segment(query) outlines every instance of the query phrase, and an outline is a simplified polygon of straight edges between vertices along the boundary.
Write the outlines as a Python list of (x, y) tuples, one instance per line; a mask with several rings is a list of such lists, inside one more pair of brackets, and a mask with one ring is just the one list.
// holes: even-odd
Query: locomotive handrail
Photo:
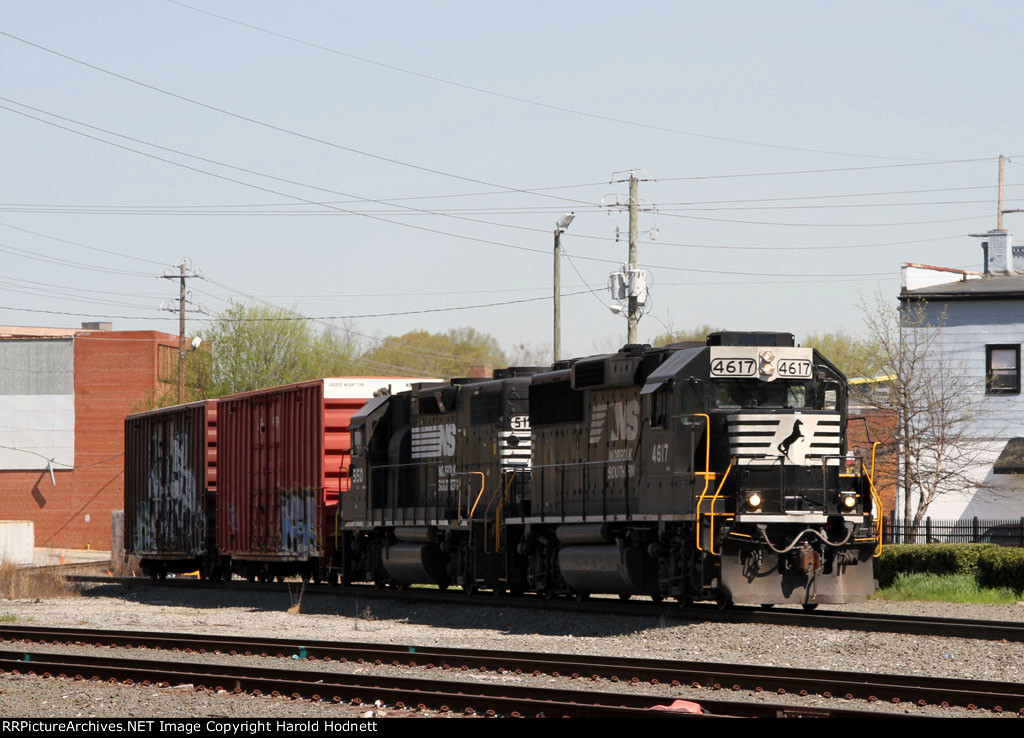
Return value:
[[(874, 510), (878, 511), (882, 509), (882, 504), (874, 484), (875, 464), (875, 456), (877, 448), (882, 442), (874, 442), (872, 445), (871, 468), (871, 472), (868, 476), (869, 488), (872, 498)], [(874, 554), (875, 557), (881, 556), (883, 544), (882, 527), (882, 518), (876, 515), (876, 527), (877, 545)]]
[(471, 522), (477, 506), (483, 494), (485, 487), (485, 474), (482, 472), (469, 472), (470, 475), (480, 475), (480, 488), (472, 507), (467, 514)]
[[(705, 483), (704, 489), (701, 494), (701, 499), (706, 493), (710, 484), (710, 479), (714, 477), (714, 473), (710, 471), (710, 450), (711, 446), (710, 431), (710, 415), (702, 413), (698, 413), (693, 416), (705, 418), (706, 432), (706, 438), (705, 445), (706, 455), (704, 468), (704, 472), (695, 472), (695, 474), (703, 474)], [(699, 517), (699, 504), (698, 506), (698, 519)], [(698, 533), (698, 541), (699, 539), (699, 531)]]
[[(494, 508), (495, 514), (494, 522), (495, 526), (495, 544), (494, 553), (500, 552), (500, 513), (512, 481), (515, 477), (517, 470), (513, 470), (511, 477), (505, 482), (504, 493), (498, 501)], [(499, 480), (496, 485), (493, 492), (488, 500), (483, 519), (484, 527), (484, 553), (493, 553), (486, 548), (488, 540), (487, 535), (488, 515), (492, 505), (502, 489), (501, 481)], [(470, 541), (472, 541), (472, 521), (471, 519), (470, 536)]]
[[(714, 517), (717, 515), (728, 515), (728, 513), (714, 513), (714, 507), (734, 464), (736, 457), (734, 456), (731, 460), (729, 465), (722, 477), (711, 500), (710, 508), (710, 512), (705, 514), (710, 516), (710, 541), (708, 552), (712, 555), (721, 555), (714, 551)], [(701, 546), (700, 537), (701, 523), (700, 525), (701, 514), (700, 509), (707, 494), (702, 493), (698, 500), (696, 512), (697, 546), (698, 550), (705, 551)]]

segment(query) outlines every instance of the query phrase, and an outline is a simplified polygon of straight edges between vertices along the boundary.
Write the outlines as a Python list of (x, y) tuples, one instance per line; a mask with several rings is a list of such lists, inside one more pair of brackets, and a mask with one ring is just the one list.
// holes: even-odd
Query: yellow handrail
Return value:
[(873, 481), (875, 470), (875, 456), (876, 450), (881, 442), (873, 442), (872, 448), (871, 472), (868, 477), (869, 489), (873, 503), (873, 507), (876, 512), (875, 521), (877, 544), (874, 554), (875, 557), (881, 556), (882, 550), (882, 517), (877, 514), (882, 508), (882, 504)]
[(470, 475), (479, 475), (480, 479), (480, 488), (476, 500), (468, 514), (469, 519), (471, 520), (484, 490), (485, 482), (485, 476), (484, 472), (472, 471), (467, 473)]
[[(710, 537), (709, 552), (713, 555), (720, 555), (720, 552), (714, 552), (714, 518), (716, 514), (714, 511), (715, 504), (727, 479), (735, 461), (735, 456), (731, 461), (716, 490), (711, 500), (711, 512), (707, 514), (710, 516)], [(716, 515), (728, 515), (728, 513), (719, 513)], [(698, 538), (700, 529), (698, 517)]]

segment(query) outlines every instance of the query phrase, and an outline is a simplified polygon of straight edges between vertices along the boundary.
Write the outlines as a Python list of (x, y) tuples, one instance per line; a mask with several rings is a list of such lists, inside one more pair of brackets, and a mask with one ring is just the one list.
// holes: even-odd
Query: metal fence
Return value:
[(887, 544), (908, 543), (991, 543), (1008, 547), (1024, 547), (1024, 518), (1010, 519), (990, 519), (968, 518), (956, 520), (927, 518), (918, 525), (900, 520), (895, 514), (883, 517), (883, 542)]

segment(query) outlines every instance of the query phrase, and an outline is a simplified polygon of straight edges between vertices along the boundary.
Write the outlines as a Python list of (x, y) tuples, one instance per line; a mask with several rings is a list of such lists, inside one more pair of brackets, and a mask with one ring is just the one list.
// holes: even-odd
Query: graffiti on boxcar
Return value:
[(316, 556), (318, 550), (316, 516), (316, 490), (296, 490), (282, 492), (281, 507), (282, 545), (284, 551), (297, 555)]
[(190, 467), (189, 434), (180, 428), (168, 440), (167, 428), (155, 424), (150, 440), (149, 467), (146, 496), (138, 503), (134, 545), (137, 552), (160, 551), (196, 552), (204, 549), (205, 538), (203, 502), (193, 469)]

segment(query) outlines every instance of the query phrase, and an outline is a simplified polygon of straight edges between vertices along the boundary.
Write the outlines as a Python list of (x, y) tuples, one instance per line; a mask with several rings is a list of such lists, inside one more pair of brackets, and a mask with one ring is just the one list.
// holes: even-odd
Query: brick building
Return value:
[(112, 331), (109, 323), (84, 323), (82, 329), (0, 326), (0, 519), (34, 521), (36, 547), (108, 549), (111, 543), (111, 511), (123, 508), (123, 419), (162, 383), (176, 383), (178, 336), (156, 331)]

